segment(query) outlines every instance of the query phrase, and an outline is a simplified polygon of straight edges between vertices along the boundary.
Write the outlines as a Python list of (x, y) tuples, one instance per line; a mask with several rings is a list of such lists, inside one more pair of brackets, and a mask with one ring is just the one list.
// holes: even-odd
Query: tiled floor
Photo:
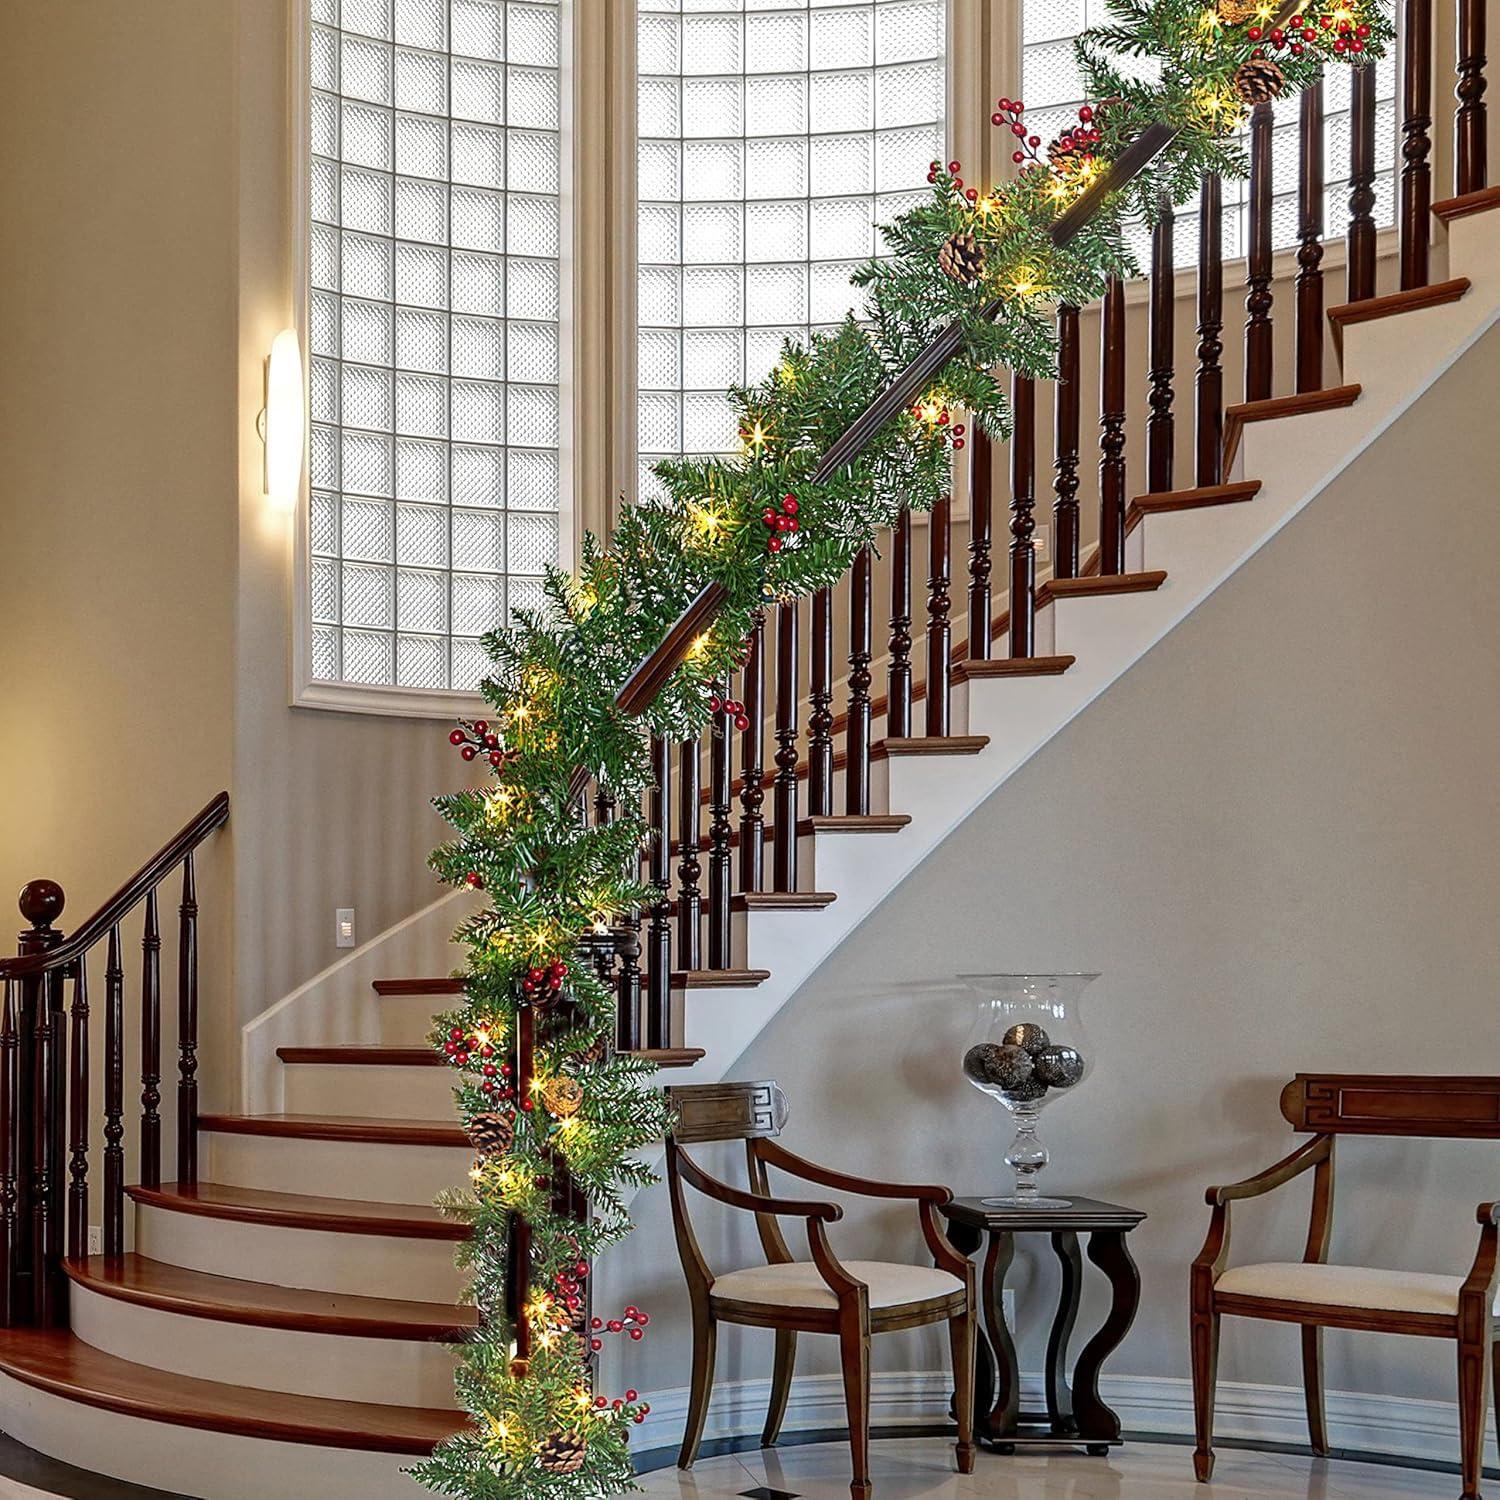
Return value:
[[(942, 1439), (889, 1440), (871, 1445), (875, 1500), (967, 1500), (981, 1496), (996, 1500), (1452, 1500), (1460, 1488), (1456, 1476), (1335, 1460), (1321, 1461), (1287, 1455), (1221, 1450), (1213, 1483), (1205, 1487), (1194, 1483), (1190, 1450), (1186, 1447), (1131, 1443), (1102, 1459), (1066, 1452), (1005, 1457), (982, 1451), (974, 1475), (963, 1477), (954, 1473), (952, 1445)], [(645, 1494), (660, 1500), (848, 1500), (848, 1451), (830, 1443), (703, 1460), (687, 1475), (671, 1468), (642, 1478)]]

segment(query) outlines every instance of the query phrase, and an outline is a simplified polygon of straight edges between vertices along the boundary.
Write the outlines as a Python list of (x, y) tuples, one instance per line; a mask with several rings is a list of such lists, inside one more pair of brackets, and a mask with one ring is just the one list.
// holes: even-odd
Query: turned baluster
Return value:
[(1195, 484), (1210, 487), (1221, 482), (1223, 443), (1223, 371), (1221, 367), (1223, 315), (1222, 238), (1222, 183), (1216, 174), (1205, 175), (1200, 197), (1198, 290), (1197, 297), (1198, 368), (1195, 380)]
[(671, 977), (671, 917), (674, 910), (671, 889), (671, 743), (663, 736), (652, 736), (651, 749), (654, 777), (649, 799), (650, 857), (649, 884), (655, 889), (647, 938), (647, 998), (645, 1036), (648, 1049), (669, 1046)]
[(1460, 195), (1479, 191), (1487, 185), (1487, 108), (1484, 99), (1487, 83), (1484, 70), (1486, 63), (1486, 0), (1459, 0), (1457, 31), (1457, 79), (1455, 95), (1459, 105), (1455, 115), (1455, 192)]
[(54, 1273), (53, 1249), (61, 1216), (55, 1131), (51, 1126), (60, 1105), (55, 1086), (55, 1050), (60, 1040), (56, 1030), (57, 1014), (51, 1001), (51, 974), (44, 975), (36, 990), (32, 1018), (32, 1143), (30, 1204), (31, 1212), (32, 1321), (43, 1328), (55, 1324), (62, 1301)]
[(992, 559), (992, 478), (993, 456), (991, 441), (975, 422), (970, 435), (969, 499), (971, 516), (969, 550), (970, 556), (968, 602), (968, 660), (987, 660), (991, 657), (992, 637)]
[(1404, 290), (1426, 286), (1429, 278), (1429, 254), (1431, 223), (1431, 191), (1432, 63), (1433, 21), (1431, 0), (1405, 0), (1403, 38), (1404, 61), (1400, 201), (1400, 287)]
[(103, 1177), (103, 1250), (106, 1257), (118, 1258), (124, 1254), (124, 1154), (122, 1145), (124, 1133), (123, 970), (119, 927), (115, 924), (109, 935), (105, 976), (106, 991), (104, 1045), (104, 1099), (105, 1107)]
[(1351, 133), (1349, 219), (1347, 234), (1347, 301), (1354, 302), (1373, 298), (1376, 293), (1376, 227), (1372, 211), (1376, 203), (1375, 104), (1376, 72), (1373, 64), (1366, 63), (1351, 70)]
[[(732, 795), (732, 772), (730, 746), (730, 715), (721, 711), (713, 715), (710, 736), (710, 784), (707, 965), (710, 970), (730, 967), (731, 939), (732, 859), (731, 851), (732, 827), (730, 819)], [(730, 696), (730, 683), (717, 685), (715, 691), (721, 703)]]
[(1248, 239), (1244, 392), (1246, 401), (1268, 400), (1273, 390), (1273, 327), (1272, 174), (1273, 106), (1268, 101), (1253, 107), (1250, 124), (1250, 177), (1248, 207)]
[[(530, 1221), (518, 1213), (511, 1216), (508, 1273), (508, 1308), (514, 1332), (515, 1357), (528, 1359), (531, 1351), (531, 1321), (525, 1310), (530, 1299), (532, 1248), (532, 1231)], [(531, 1099), (535, 1065), (535, 1009), (525, 1004), (517, 1014), (514, 1066), (517, 1097), (523, 1099)]]
[(935, 502), (929, 516), (929, 556), (925, 727), (927, 736), (942, 737), (949, 734), (951, 717), (951, 497), (945, 492)]
[(1158, 216), (1152, 232), (1152, 262), (1149, 322), (1149, 414), (1147, 422), (1147, 488), (1154, 493), (1172, 489), (1175, 431), (1173, 410), (1175, 282), (1174, 263), (1174, 214), (1170, 197), (1163, 193), (1158, 200)]
[(619, 957), (616, 1002), (617, 1009), (615, 1046), (618, 1051), (637, 1051), (642, 1046), (642, 1022), (641, 1009), (642, 989), (640, 959), (642, 950), (640, 912), (635, 908), (613, 929)]
[(9, 979), (3, 981), (3, 1008), (0, 1012), (0, 1326), (13, 1327), (22, 1312), (16, 1284), (21, 1270), (20, 1215), (21, 1179), (20, 1144), (20, 1053), (19, 984)]
[(679, 747), (678, 829), (679, 849), (677, 915), (678, 967), (688, 970), (701, 969), (701, 926), (702, 900), (699, 884), (703, 870), (699, 859), (701, 815), (700, 788), (700, 741), (696, 738), (681, 740)]
[(142, 1186), (159, 1187), (161, 1183), (161, 1029), (160, 936), (157, 893), (154, 887), (146, 896), (142, 941), (141, 1090), (140, 1175)]
[(850, 598), (850, 664), (846, 739), (847, 751), (845, 794), (845, 814), (861, 816), (870, 812), (870, 773), (871, 701), (873, 642), (872, 586), (873, 564), (871, 549), (866, 547), (857, 554), (852, 568)]
[(197, 923), (198, 913), (193, 854), (189, 852), (184, 858), (179, 928), (178, 977), (179, 1067), (178, 1098), (178, 1180), (190, 1185), (197, 1183), (197, 1125), (198, 1103), (197, 1066), (198, 984)]
[(1081, 415), (1079, 308), (1063, 303), (1057, 309), (1058, 349), (1058, 377), (1054, 389), (1054, 577), (1076, 578), (1079, 566), (1079, 450)]
[(795, 601), (780, 605), (777, 614), (776, 709), (775, 730), (777, 749), (774, 759), (777, 770), (774, 780), (774, 833), (773, 890), (787, 893), (797, 889), (798, 755), (797, 747), (799, 703), (798, 672), (798, 610)]
[(1296, 389), (1299, 393), (1316, 391), (1322, 388), (1324, 312), (1323, 272), (1324, 192), (1324, 86), (1321, 78), (1316, 85), (1305, 90), (1301, 96), (1299, 121), (1300, 159), (1298, 272), (1296, 278)]
[(893, 529), (891, 546), (890, 625), (886, 733), (888, 737), (909, 737), (911, 732), (912, 680), (911, 659), (912, 639), (911, 590), (912, 538), (910, 510), (902, 508)]
[(67, 1241), (69, 1257), (77, 1262), (88, 1255), (89, 1195), (87, 1174), (90, 1125), (89, 1104), (89, 1009), (86, 955), (80, 955), (73, 981), (73, 997), (70, 1018), (70, 1069), (68, 1099), (70, 1161)]
[(1124, 571), (1126, 524), (1126, 463), (1124, 459), (1126, 407), (1126, 351), (1124, 286), (1120, 278), (1111, 278), (1103, 298), (1101, 328), (1100, 551), (1100, 573), (1109, 577)]
[(764, 613), (757, 611), (750, 633), (743, 675), (742, 698), (747, 724), (741, 734), (741, 778), (739, 831), (740, 889), (745, 892), (758, 892), (763, 884), (765, 773), (764, 761), (765, 630)]
[(811, 634), (809, 644), (810, 697), (808, 811), (812, 816), (827, 816), (833, 813), (834, 756), (832, 734), (833, 642), (832, 593), (826, 588), (814, 593), (811, 602)]
[(1035, 383), (1029, 378), (1013, 374), (1011, 385), (1012, 433), (1010, 448), (1011, 469), (1010, 612), (1010, 657), (1027, 658), (1034, 656), (1035, 560), (1034, 537), (1035, 471)]

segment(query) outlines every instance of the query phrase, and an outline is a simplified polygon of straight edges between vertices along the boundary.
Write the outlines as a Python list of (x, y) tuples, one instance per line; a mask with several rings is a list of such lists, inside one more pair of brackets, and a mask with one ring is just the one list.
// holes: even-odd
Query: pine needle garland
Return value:
[[(413, 1471), (432, 1490), (473, 1500), (588, 1500), (633, 1488), (628, 1433), (650, 1410), (632, 1391), (613, 1399), (595, 1391), (595, 1359), (608, 1335), (638, 1341), (650, 1317), (635, 1307), (612, 1319), (587, 1313), (589, 1262), (629, 1231), (626, 1195), (652, 1178), (635, 1154), (660, 1139), (670, 1120), (649, 1059), (612, 1052), (616, 998), (588, 961), (591, 942), (651, 898), (638, 879), (642, 799), (652, 779), (646, 737), (697, 738), (710, 716), (710, 701), (741, 665), (758, 611), (836, 583), (904, 508), (927, 509), (947, 488), (965, 416), (999, 438), (1010, 420), (999, 370), (1042, 379), (1054, 373), (1056, 304), (1085, 305), (1133, 267), (1122, 236), (1125, 218), (1196, 195), (1202, 174), (1239, 172), (1243, 69), (1254, 60), (1257, 90), (1281, 78), (1288, 93), (1311, 85), (1328, 63), (1365, 63), (1384, 54), (1394, 34), (1380, 0), (1312, 0), (1300, 9), (1238, 0), (1109, 0), (1109, 21), (1078, 39), (1077, 57), (1092, 105), (1052, 148), (1028, 132), (1021, 105), (1002, 99), (992, 121), (1012, 135), (1017, 176), (989, 189), (964, 184), (959, 163), (933, 163), (930, 196), (884, 228), (888, 256), (857, 271), (867, 312), (803, 343), (789, 341), (766, 379), (730, 392), (742, 438), (735, 456), (658, 463), (666, 497), (627, 509), (608, 547), (586, 536), (575, 576), (549, 571), (541, 605), (483, 639), (492, 666), (481, 687), (493, 716), (459, 725), (450, 738), (483, 780), (434, 799), (454, 833), (430, 858), (443, 881), (484, 891), (485, 903), (455, 934), (468, 950), (462, 1000), (434, 1023), (433, 1042), (456, 1072), (458, 1109), (477, 1151), (470, 1187), (440, 1200), (472, 1232), (458, 1252), (482, 1326), (461, 1348), (456, 1395), (472, 1422)], [(825, 450), (939, 330), (957, 321), (963, 345), (911, 409), (890, 421), (852, 465), (815, 485), (811, 479)], [(726, 602), (643, 716), (630, 719), (615, 706), (618, 689), (708, 583), (722, 585)], [(1163, 151), (1060, 250), (1050, 228), (1149, 124), (1176, 131)], [(587, 824), (568, 795), (575, 768), (586, 768), (616, 816)], [(517, 1245), (528, 1253), (523, 1275), (511, 1275)], [(529, 1081), (516, 1072), (521, 1054), (535, 1060)], [(508, 1299), (515, 1282), (528, 1288), (519, 1310)]]

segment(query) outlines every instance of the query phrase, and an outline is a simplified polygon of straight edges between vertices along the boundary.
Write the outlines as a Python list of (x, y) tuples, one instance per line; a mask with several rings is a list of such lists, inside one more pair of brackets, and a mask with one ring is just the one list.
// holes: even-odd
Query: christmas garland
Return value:
[[(1042, 378), (1053, 372), (1055, 304), (1085, 305), (1132, 267), (1121, 224), (1196, 194), (1202, 174), (1244, 171), (1235, 135), (1249, 107), (1314, 83), (1325, 64), (1378, 58), (1393, 40), (1392, 22), (1377, 0), (1311, 0), (1299, 9), (1246, 0), (1111, 0), (1112, 23), (1084, 34), (1076, 48), (1090, 99), (1073, 127), (1048, 145), (1028, 128), (1022, 101), (999, 100), (991, 121), (1013, 139), (1014, 178), (986, 189), (965, 183), (959, 162), (931, 164), (932, 195), (885, 230), (889, 256), (858, 271), (866, 313), (804, 344), (789, 343), (768, 379), (730, 393), (740, 418), (741, 451), (733, 457), (661, 462), (668, 500), (628, 508), (608, 549), (586, 536), (576, 576), (549, 575), (545, 606), (484, 640), (494, 668), (482, 687), (493, 717), (461, 724), (450, 737), (464, 758), (488, 770), (484, 782), (434, 800), (457, 834), (432, 854), (441, 879), (484, 891), (487, 904), (457, 931), (469, 954), (461, 1004), (437, 1020), (434, 1041), (457, 1073), (456, 1102), (477, 1154), (470, 1187), (441, 1201), (473, 1231), (458, 1255), (483, 1323), (461, 1350), (456, 1393), (471, 1422), (413, 1471), (432, 1489), (480, 1500), (581, 1500), (633, 1488), (628, 1435), (650, 1410), (630, 1389), (614, 1400), (595, 1390), (596, 1358), (607, 1335), (641, 1339), (650, 1316), (632, 1306), (613, 1318), (587, 1317), (589, 1262), (629, 1230), (624, 1194), (651, 1179), (634, 1154), (660, 1138), (670, 1121), (649, 1060), (614, 1052), (615, 995), (589, 961), (596, 938), (653, 898), (637, 877), (646, 827), (638, 809), (652, 778), (646, 735), (695, 739), (714, 713), (748, 725), (729, 688), (759, 610), (835, 583), (904, 507), (928, 508), (944, 490), (968, 420), (1003, 438), (1009, 415), (997, 368)], [(961, 328), (959, 352), (846, 468), (812, 482), (825, 450), (942, 327)], [(616, 705), (616, 692), (709, 584), (724, 601), (642, 716), (630, 717)], [(1060, 248), (1052, 229), (1149, 125), (1169, 127), (1167, 145)], [(612, 820), (579, 816), (577, 768), (591, 775)]]

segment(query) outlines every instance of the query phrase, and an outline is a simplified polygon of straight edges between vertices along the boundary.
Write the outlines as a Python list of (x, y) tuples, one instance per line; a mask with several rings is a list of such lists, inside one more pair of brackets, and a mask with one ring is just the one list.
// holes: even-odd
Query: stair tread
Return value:
[(731, 898), (731, 909), (738, 911), (771, 910), (822, 910), (838, 899), (836, 892), (822, 892), (794, 891), (790, 892), (748, 892), (735, 895)]
[(1135, 497), (1131, 507), (1145, 513), (1157, 513), (1177, 510), (1201, 508), (1250, 500), (1257, 495), (1261, 487), (1260, 480), (1245, 481), (1167, 491), (1150, 492)]
[(904, 814), (868, 814), (864, 815), (817, 815), (804, 818), (798, 824), (798, 834), (815, 834), (821, 832), (877, 833), (898, 832), (911, 824), (911, 816)]
[(1381, 318), (1423, 308), (1447, 304), (1460, 299), (1471, 287), (1470, 280), (1464, 276), (1420, 287), (1337, 305), (1328, 309), (1327, 317), (1337, 330), (1347, 325)]
[(461, 1428), (466, 1418), (456, 1411), (358, 1402), (255, 1389), (169, 1373), (119, 1358), (90, 1346), (64, 1328), (13, 1328), (0, 1330), (0, 1370), (35, 1388), (100, 1408), (172, 1424), (274, 1440), (424, 1456), (437, 1443)]
[(956, 681), (990, 678), (1005, 678), (1061, 675), (1076, 662), (1073, 655), (1051, 655), (1028, 658), (997, 658), (969, 661), (954, 668), (954, 677)]
[(469, 1237), (468, 1226), (448, 1218), (433, 1206), (322, 1197), (201, 1181), (194, 1185), (170, 1182), (156, 1189), (134, 1184), (125, 1190), (135, 1203), (167, 1210), (240, 1221), (337, 1232), (458, 1241)]
[(1240, 403), (1226, 407), (1224, 413), (1224, 447), (1223, 466), (1227, 472), (1234, 462), (1245, 425), (1249, 423), (1305, 415), (1350, 406), (1359, 398), (1362, 388), (1357, 384), (1347, 384), (1317, 391)]
[(1446, 223), (1458, 218), (1500, 207), (1500, 184), (1435, 202), (1431, 206), (1433, 214)]
[(919, 755), (965, 755), (976, 754), (989, 744), (989, 737), (985, 735), (950, 735), (946, 736), (920, 736), (886, 737), (876, 741), (872, 748), (872, 757)]
[(383, 1117), (290, 1113), (247, 1115), (206, 1113), (199, 1116), (199, 1129), (211, 1132), (307, 1139), (352, 1141), (394, 1145), (465, 1145), (467, 1141), (458, 1119), (394, 1119)]
[(442, 976), (429, 978), (376, 979), (372, 985), (376, 995), (395, 996), (455, 995), (463, 993), (463, 980), (455, 977)]
[(349, 1045), (282, 1047), (277, 1049), (277, 1057), (285, 1064), (300, 1064), (443, 1067), (445, 1059), (432, 1048), (424, 1046)]
[(1040, 608), (1061, 598), (1081, 598), (1154, 591), (1166, 580), (1166, 573), (1160, 569), (1107, 575), (1095, 575), (1049, 580), (1036, 591), (1036, 606)]
[(720, 970), (672, 970), (669, 981), (672, 988), (744, 988), (755, 987), (770, 978), (770, 971), (765, 969), (724, 969)]
[(129, 1253), (116, 1260), (98, 1256), (64, 1261), (64, 1269), (72, 1282), (103, 1295), (171, 1312), (228, 1322), (356, 1336), (450, 1342), (479, 1325), (478, 1312), (473, 1306), (401, 1300), (279, 1286), (211, 1274)]
[(704, 1048), (662, 1048), (660, 1049), (632, 1049), (624, 1055), (646, 1059), (655, 1062), (659, 1068), (671, 1068), (692, 1066), (707, 1054)]

